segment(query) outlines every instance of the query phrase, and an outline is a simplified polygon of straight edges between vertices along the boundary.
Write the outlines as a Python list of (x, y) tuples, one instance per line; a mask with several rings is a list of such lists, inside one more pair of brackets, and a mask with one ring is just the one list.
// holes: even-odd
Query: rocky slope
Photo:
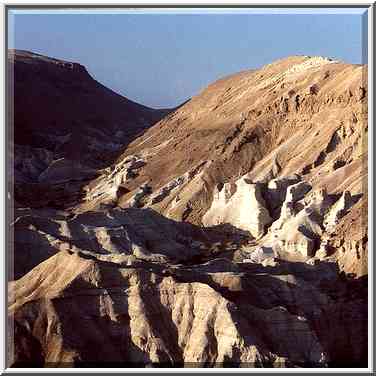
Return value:
[(171, 266), (139, 261), (127, 262), (102, 261), (94, 257), (67, 250), (60, 252), (37, 266), (28, 274), (10, 286), (10, 312), (14, 318), (14, 360), (18, 366), (33, 364), (123, 366), (151, 365), (220, 366), (311, 366), (315, 367), (356, 365), (364, 361), (366, 346), (364, 339), (366, 329), (364, 302), (366, 298), (361, 281), (350, 287), (346, 282), (338, 279), (335, 264), (322, 264), (320, 269), (301, 264), (282, 263), (277, 267), (265, 267), (255, 264), (235, 265), (225, 260), (218, 260), (193, 266)]
[[(219, 80), (135, 139), (109, 167), (74, 164), (75, 172), (64, 159), (51, 162), (38, 177), (62, 183), (61, 171), (67, 171), (66, 177), (88, 176), (79, 197), (74, 197), (68, 211), (41, 201), (39, 208), (16, 205), (11, 225), (14, 267), (9, 270), (12, 280), (9, 285), (9, 318), (13, 329), (9, 349), (10, 362), (15, 366), (29, 365), (120, 366), (350, 367), (367, 365), (367, 262), (368, 258), (367, 193), (367, 67), (351, 65), (319, 57), (296, 56), (281, 60), (255, 71), (244, 72)], [(30, 201), (37, 200), (34, 192), (30, 192)], [(46, 159), (49, 152), (39, 151)]]
[[(77, 63), (68, 62), (21, 50), (8, 50), (8, 68), (9, 81), (8, 92), (9, 103), (8, 112), (10, 121), (9, 134), (14, 143), (11, 147), (11, 167), (14, 171), (16, 201), (26, 205), (41, 206), (51, 205), (66, 206), (65, 201), (73, 201), (79, 194), (81, 183), (97, 176), (96, 169), (106, 167), (111, 164), (124, 149), (129, 142), (167, 114), (169, 110), (154, 110), (131, 101), (117, 94), (93, 79), (84, 66)], [(64, 183), (69, 183), (70, 187), (66, 193)]]
[[(207, 219), (211, 212), (237, 227), (244, 228), (243, 221), (253, 221), (253, 233), (248, 222), (248, 229), (257, 239), (278, 219), (288, 186), (300, 181), (309, 186), (308, 191), (301, 194), (293, 211), (296, 216), (302, 207), (300, 200), (309, 200), (311, 193), (319, 192), (326, 204), (320, 208), (318, 224), (323, 227), (324, 218), (333, 203), (346, 192), (352, 197), (349, 204), (357, 210), (342, 210), (340, 227), (349, 227), (354, 220), (358, 225), (355, 230), (358, 235), (341, 236), (336, 226), (325, 231), (330, 246), (338, 251), (337, 243), (350, 252), (358, 254), (356, 264), (342, 257), (344, 269), (360, 274), (366, 273), (367, 223), (367, 116), (367, 66), (351, 65), (319, 57), (296, 56), (281, 60), (255, 71), (245, 72), (217, 81), (176, 111), (166, 117), (131, 144), (115, 166), (113, 179), (104, 174), (88, 186), (87, 202), (78, 207), (78, 211), (96, 208), (102, 202), (111, 202), (122, 207), (134, 206), (136, 196), (137, 206), (150, 207), (168, 217), (177, 220), (187, 220), (198, 225), (217, 224), (218, 218)], [(133, 158), (143, 162), (130, 172), (126, 161)], [(110, 197), (101, 190), (104, 184), (117, 192)], [(248, 210), (252, 210), (253, 218), (244, 219)], [(248, 188), (244, 180), (256, 185)], [(219, 214), (225, 209), (231, 215)], [(240, 212), (235, 212), (232, 207), (237, 207)], [(341, 218), (331, 218), (336, 222)]]

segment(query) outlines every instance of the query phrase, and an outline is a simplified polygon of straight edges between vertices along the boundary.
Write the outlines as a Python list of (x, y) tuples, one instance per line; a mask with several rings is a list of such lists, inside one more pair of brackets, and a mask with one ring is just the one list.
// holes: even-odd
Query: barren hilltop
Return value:
[(367, 366), (367, 275), (368, 271), (367, 178), (367, 66), (348, 64), (323, 57), (291, 56), (255, 70), (246, 71), (218, 80), (176, 110), (152, 110), (123, 98), (92, 79), (83, 66), (21, 51), (10, 52), (8, 69), (14, 69), (14, 151), (11, 161), (14, 174), (14, 200), (11, 230), (14, 235), (14, 268), (9, 286), (9, 318), (14, 321), (14, 348), (10, 356), (14, 365), (135, 366), (169, 366), (322, 367)]

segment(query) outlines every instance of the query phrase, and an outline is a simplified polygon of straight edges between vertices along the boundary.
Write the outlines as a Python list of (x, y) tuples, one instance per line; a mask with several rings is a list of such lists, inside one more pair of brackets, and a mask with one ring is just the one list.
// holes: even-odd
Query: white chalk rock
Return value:
[(205, 226), (211, 226), (221, 224), (230, 224), (239, 229), (249, 232), (253, 237), (258, 238), (264, 235), (266, 226), (272, 221), (266, 208), (264, 200), (261, 194), (261, 186), (258, 184), (252, 184), (247, 178), (243, 177), (236, 182), (236, 192), (231, 196), (231, 188), (230, 184), (225, 184), (221, 187), (216, 187), (214, 191), (214, 196), (212, 206), (204, 216), (202, 221)]

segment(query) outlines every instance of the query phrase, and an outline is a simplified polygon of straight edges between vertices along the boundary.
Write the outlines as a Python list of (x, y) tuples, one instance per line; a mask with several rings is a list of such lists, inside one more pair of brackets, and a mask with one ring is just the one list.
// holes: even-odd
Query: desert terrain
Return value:
[(117, 94), (93, 79), (84, 66), (25, 51), (10, 50), (7, 57), (10, 80), (8, 183), (9, 194), (8, 295), (8, 354), (10, 367), (367, 367), (368, 256), (367, 175), (368, 141), (367, 66), (350, 64), (319, 56), (289, 56), (264, 66), (218, 79), (178, 108), (157, 110), (146, 107)]

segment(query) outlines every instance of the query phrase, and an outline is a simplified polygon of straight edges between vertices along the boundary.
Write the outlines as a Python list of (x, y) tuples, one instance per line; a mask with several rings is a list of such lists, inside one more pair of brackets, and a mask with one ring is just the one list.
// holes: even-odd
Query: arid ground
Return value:
[(182, 367), (367, 367), (368, 224), (367, 213), (367, 137), (368, 131), (367, 66), (350, 64), (318, 56), (290, 56), (257, 69), (240, 72), (213, 82), (199, 94), (175, 109), (153, 110), (117, 94), (93, 79), (82, 65), (19, 50), (10, 50), (7, 58), (11, 92), (9, 178), (11, 218), (9, 244), (9, 357), (11, 366)]

